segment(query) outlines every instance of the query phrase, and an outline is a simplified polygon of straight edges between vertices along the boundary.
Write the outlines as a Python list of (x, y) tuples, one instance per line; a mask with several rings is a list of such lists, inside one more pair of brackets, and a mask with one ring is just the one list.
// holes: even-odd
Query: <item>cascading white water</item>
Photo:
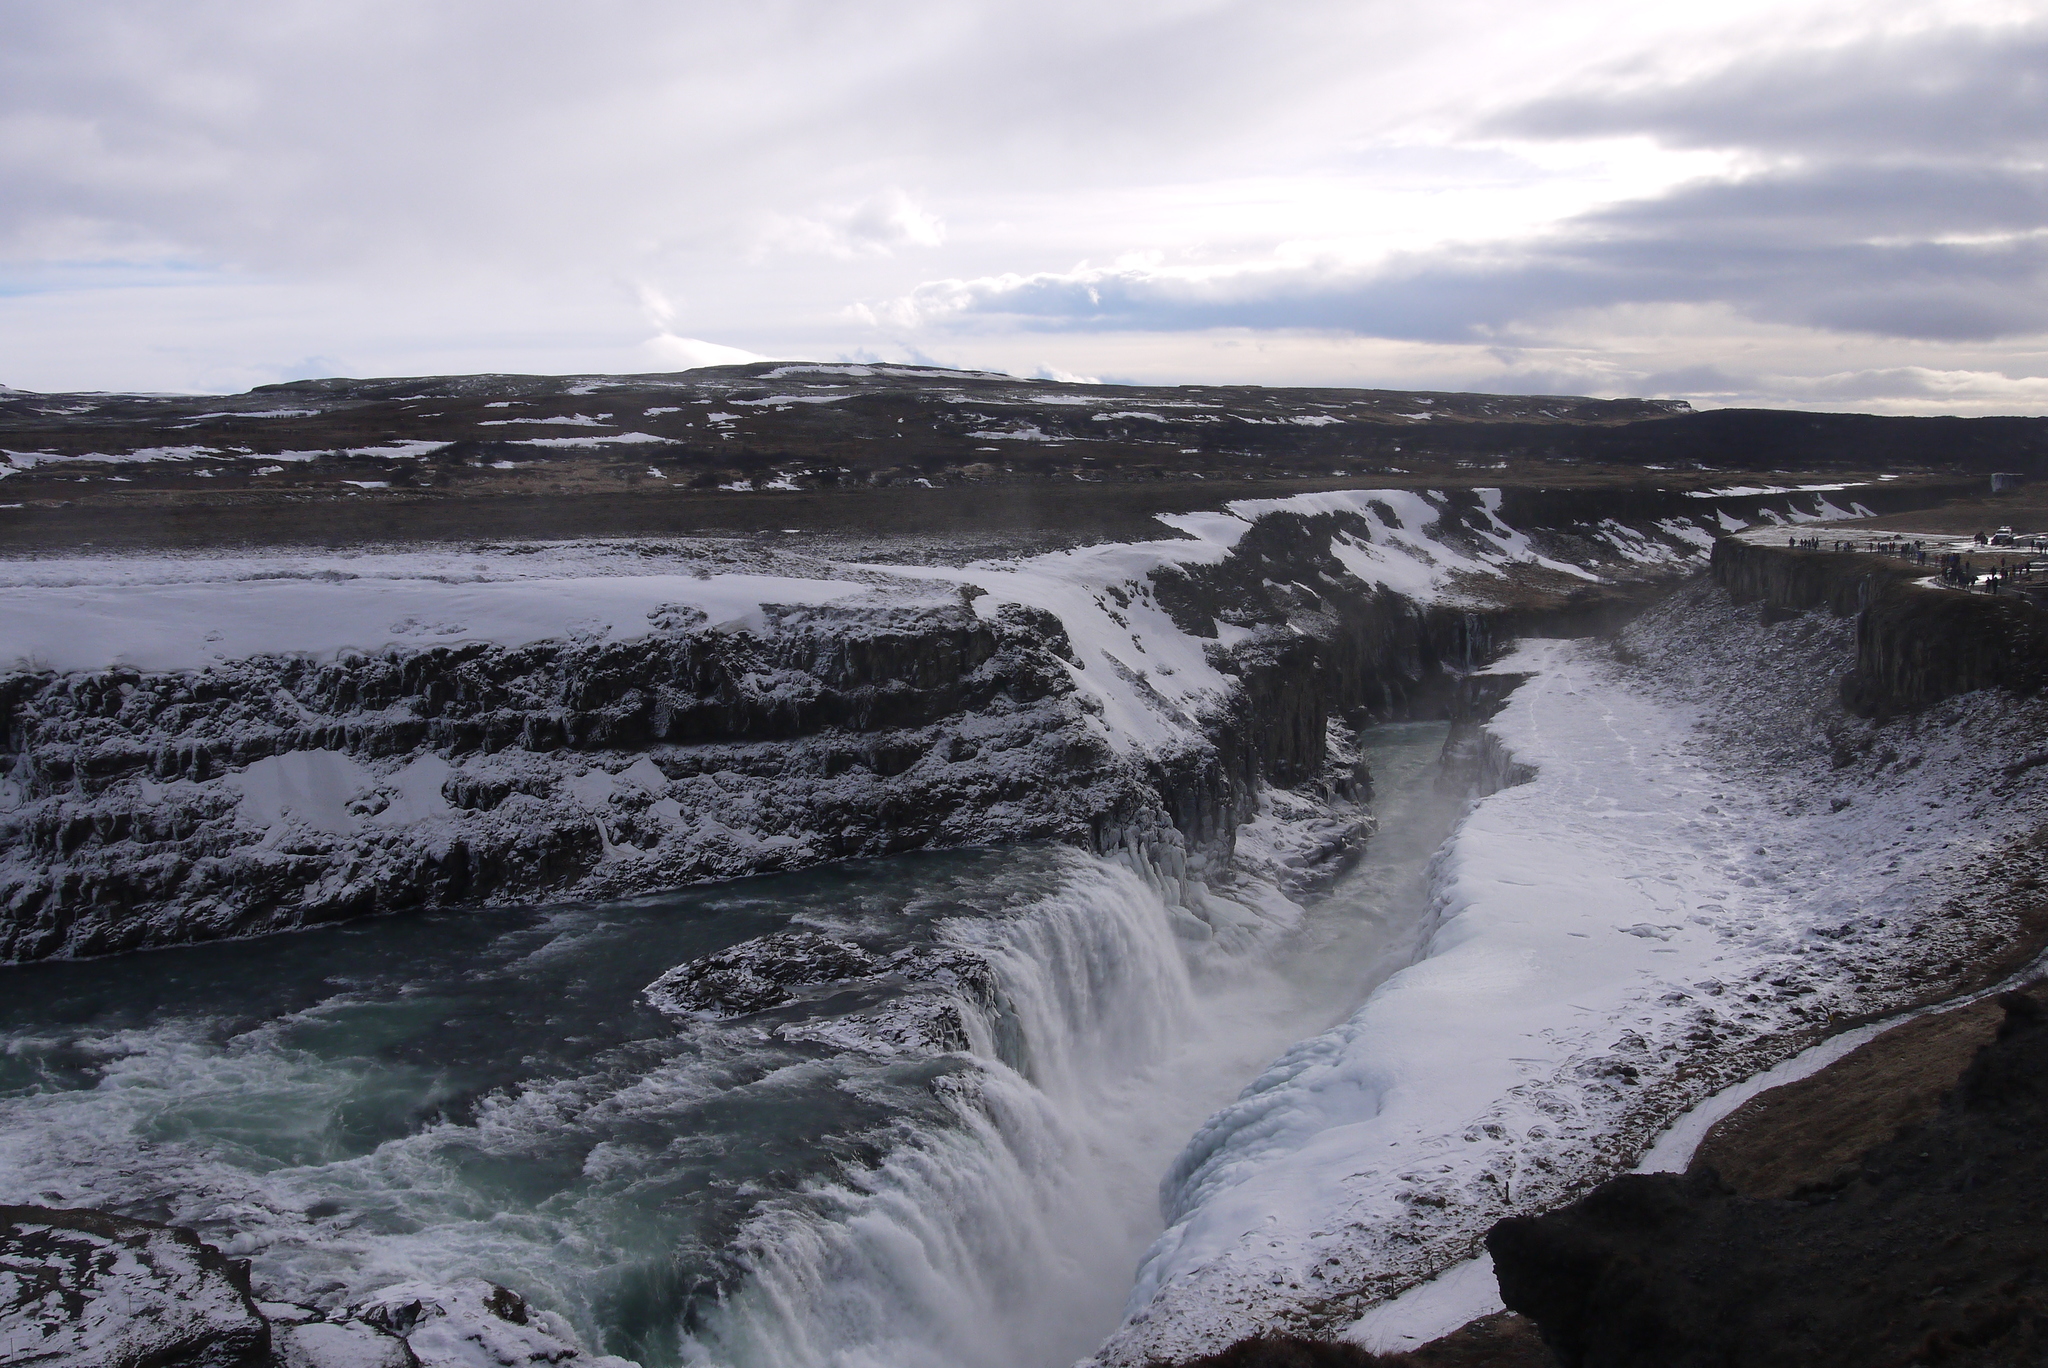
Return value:
[[(1418, 874), (1456, 806), (1432, 785), (1443, 727), (1414, 724), (1372, 739), (1381, 829), (1361, 867), (1296, 923), (1290, 905), (1204, 907), (1229, 933), (1201, 940), (1178, 881), (1146, 866), (1039, 847), (908, 857), (688, 890), (628, 904), (376, 922), (102, 962), (13, 968), (0, 999), (0, 1200), (98, 1207), (185, 1224), (252, 1265), (262, 1295), (337, 1307), (399, 1280), (499, 1280), (567, 1317), (590, 1345), (660, 1368), (688, 1362), (746, 1368), (1057, 1368), (1090, 1351), (1117, 1324), (1138, 1258), (1159, 1232), (1158, 1182), (1189, 1135), (1288, 1045), (1325, 1028), (1407, 955), (1426, 911)], [(990, 968), (964, 1014), (969, 1050), (950, 1054), (878, 1047), (859, 1021), (931, 999), (929, 982), (832, 989), (772, 1010), (678, 1024), (646, 1007), (639, 992), (658, 971), (791, 926), (916, 954), (969, 952)]]
[(1054, 1368), (1088, 1355), (1121, 1318), (1138, 1258), (1162, 1227), (1159, 1180), (1187, 1136), (1287, 1045), (1322, 1028), (1416, 951), (1427, 912), (1420, 871), (1459, 803), (1428, 782), (1441, 727), (1403, 728), (1413, 753), (1382, 755), (1383, 848), (1329, 903), (1335, 913), (1279, 946), (1277, 936), (1237, 938), (1238, 957), (1199, 950), (1174, 932), (1188, 918), (1165, 898), (1175, 881), (1076, 856), (1062, 888), (1013, 920), (957, 922), (948, 937), (981, 953), (997, 970), (997, 1006), (971, 1030), (979, 1070), (943, 1080), (956, 1124), (907, 1135), (879, 1164), (759, 1214), (743, 1234), (745, 1277), (693, 1333), (685, 1361), (728, 1368), (789, 1364), (841, 1368)]
[(742, 1234), (746, 1280), (698, 1332), (689, 1361), (710, 1364), (829, 1364), (841, 1368), (976, 1368), (1069, 1362), (1090, 1350), (1120, 1305), (1133, 1259), (1158, 1224), (1149, 1202), (1150, 1153), (1134, 1153), (1125, 1123), (1131, 1105), (1150, 1091), (1148, 1076), (1194, 1028), (1198, 1000), (1171, 913), (1153, 886), (1117, 864), (1076, 857), (1063, 887), (1012, 922), (957, 922), (947, 937), (986, 956), (996, 972), (998, 1006), (968, 1018), (979, 1070), (942, 1079), (957, 1124), (909, 1135), (875, 1167), (810, 1195), (802, 1207), (771, 1207)]

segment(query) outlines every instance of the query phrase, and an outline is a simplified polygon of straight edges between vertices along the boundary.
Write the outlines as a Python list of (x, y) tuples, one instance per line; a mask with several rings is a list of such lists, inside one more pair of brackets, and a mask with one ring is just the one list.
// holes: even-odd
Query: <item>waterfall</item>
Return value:
[(839, 1368), (1004, 1368), (1072, 1363), (1114, 1326), (1137, 1256), (1159, 1227), (1152, 1179), (1184, 1128), (1191, 1088), (1168, 1067), (1198, 1032), (1199, 991), (1160, 884), (1113, 862), (1077, 856), (1064, 887), (1010, 921), (963, 920), (945, 929), (949, 939), (984, 956), (995, 971), (994, 1001), (966, 1003), (976, 1068), (933, 1079), (954, 1123), (908, 1133), (880, 1162), (757, 1214), (739, 1241), (744, 1278), (695, 1328), (685, 1361), (706, 1364), (829, 1364)]

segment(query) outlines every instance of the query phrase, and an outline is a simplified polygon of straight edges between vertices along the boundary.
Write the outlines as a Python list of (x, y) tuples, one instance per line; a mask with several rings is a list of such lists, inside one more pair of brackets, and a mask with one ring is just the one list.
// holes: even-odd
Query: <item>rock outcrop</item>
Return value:
[(61, 1368), (269, 1368), (272, 1345), (270, 1328), (250, 1298), (247, 1264), (229, 1260), (188, 1230), (93, 1211), (0, 1206), (0, 1362)]
[(1766, 613), (1797, 613), (1821, 608), (1838, 617), (1857, 616), (1856, 663), (1841, 681), (1843, 703), (1860, 716), (1877, 717), (1918, 710), (1948, 697), (1990, 687), (2031, 695), (2048, 686), (2048, 613), (2015, 595), (1992, 597), (1932, 588), (1913, 583), (1927, 573), (1886, 557), (1764, 546), (1730, 538), (1716, 542), (1711, 561), (1713, 577), (1740, 602), (1758, 602)]

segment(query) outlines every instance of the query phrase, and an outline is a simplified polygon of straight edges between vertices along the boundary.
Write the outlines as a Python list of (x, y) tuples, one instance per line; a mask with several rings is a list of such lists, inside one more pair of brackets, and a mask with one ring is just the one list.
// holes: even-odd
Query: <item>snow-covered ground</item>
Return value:
[(1956, 982), (2012, 931), (1992, 905), (1965, 906), (2000, 861), (2030, 861), (2045, 771), (2007, 768), (2048, 732), (2048, 705), (1973, 694), (1883, 729), (1842, 715), (1832, 685), (1848, 659), (1851, 625), (1812, 615), (1768, 628), (1701, 585), (1630, 629), (1620, 662), (1595, 643), (1529, 642), (1496, 668), (1532, 673), (1488, 730), (1535, 777), (1477, 802), (1434, 869), (1441, 926), (1419, 962), (1384, 984), (1348, 1022), (1291, 1050), (1195, 1136), (1164, 1185), (1171, 1225), (1142, 1266), (1126, 1325), (1100, 1355), (1105, 1364), (1131, 1364), (1206, 1351), (1268, 1326), (1334, 1333), (1386, 1297), (1470, 1256), (1495, 1219), (1550, 1206), (1635, 1163), (1661, 1126), (1698, 1099), (1807, 1045), (1834, 1022), (1898, 1007)]
[[(1249, 635), (1226, 621), (1202, 637), (1175, 623), (1151, 592), (1154, 571), (1219, 563), (1267, 513), (1349, 513), (1363, 526), (1337, 535), (1335, 553), (1355, 580), (1426, 602), (1466, 602), (1474, 583), (1499, 582), (1515, 567), (1537, 566), (1595, 583), (1600, 570), (1544, 556), (1528, 533), (1498, 521), (1499, 491), (1481, 491), (1487, 514), (1477, 531), (1443, 531), (1444, 497), (1400, 490), (1364, 490), (1234, 502), (1218, 513), (1162, 516), (1179, 538), (1107, 544), (961, 568), (838, 563), (805, 556), (752, 556), (759, 569), (684, 548), (650, 559), (642, 545), (571, 543), (471, 550), (165, 557), (52, 558), (0, 562), (0, 666), (29, 671), (192, 670), (262, 655), (337, 656), (481, 642), (510, 648), (548, 640), (631, 641), (676, 627), (766, 632), (768, 606), (900, 607), (954, 601), (962, 585), (978, 592), (973, 609), (985, 618), (1014, 603), (1053, 612), (1075, 647), (1074, 684), (1102, 704), (1102, 732), (1118, 745), (1148, 747), (1194, 735), (1194, 713), (1230, 687), (1208, 652)], [(1662, 539), (1616, 524), (1604, 534), (1618, 563), (1669, 565), (1703, 553), (1712, 538), (1695, 523), (1672, 520)]]

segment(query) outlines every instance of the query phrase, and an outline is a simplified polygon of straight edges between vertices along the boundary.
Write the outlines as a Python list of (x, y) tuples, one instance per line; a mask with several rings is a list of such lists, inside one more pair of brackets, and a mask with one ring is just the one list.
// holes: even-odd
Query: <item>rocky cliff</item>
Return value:
[[(363, 914), (554, 896), (598, 896), (927, 847), (1042, 838), (1131, 853), (1177, 877), (1221, 872), (1265, 787), (1298, 788), (1359, 831), (1365, 778), (1331, 747), (1332, 732), (1375, 718), (1446, 715), (1454, 682), (1518, 634), (1588, 632), (1634, 610), (1674, 575), (1688, 573), (1731, 514), (1810, 517), (1782, 495), (1705, 503), (1681, 494), (1605, 504), (1585, 494), (1393, 491), (1263, 502), (1181, 520), (1194, 539), (1042, 557), (999, 572), (812, 568), (765, 591), (811, 597), (720, 620), (689, 600), (729, 582), (694, 550), (675, 591), (625, 628), (580, 626), (526, 640), (404, 618), (383, 647), (227, 653), (196, 667), (21, 668), (0, 677), (5, 776), (0, 782), (0, 959), (82, 955), (273, 930)], [(380, 581), (326, 568), (294, 571), (303, 587), (383, 593)], [(464, 556), (462, 572), (405, 570), (415, 588), (501, 573)], [(1290, 862), (1309, 865), (1356, 843), (1320, 829)], [(237, 563), (222, 603), (286, 572)], [(681, 552), (641, 546), (659, 572)]]
[(1841, 681), (1843, 702), (1858, 715), (1874, 717), (1915, 710), (1952, 696), (1990, 687), (2031, 695), (2048, 685), (2048, 614), (2020, 597), (1965, 594), (1915, 583), (1930, 572), (1888, 557), (1757, 545), (1737, 539), (1724, 539), (1712, 550), (1712, 574), (1739, 602), (1759, 602), (1766, 613), (1796, 613), (1822, 607), (1837, 617), (1857, 616), (1857, 660)]

